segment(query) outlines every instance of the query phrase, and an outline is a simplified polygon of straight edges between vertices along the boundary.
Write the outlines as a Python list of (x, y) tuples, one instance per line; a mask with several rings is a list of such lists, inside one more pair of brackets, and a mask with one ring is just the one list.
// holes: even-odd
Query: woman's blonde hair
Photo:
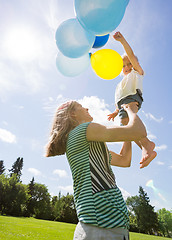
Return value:
[(49, 140), (45, 148), (45, 156), (48, 157), (65, 154), (66, 150), (66, 145), (69, 132), (73, 129), (78, 125), (78, 122), (74, 119), (72, 118), (71, 113), (71, 112), (75, 110), (75, 105), (78, 103), (75, 101), (71, 101), (63, 104), (58, 108), (57, 109), (54, 116), (52, 127)]

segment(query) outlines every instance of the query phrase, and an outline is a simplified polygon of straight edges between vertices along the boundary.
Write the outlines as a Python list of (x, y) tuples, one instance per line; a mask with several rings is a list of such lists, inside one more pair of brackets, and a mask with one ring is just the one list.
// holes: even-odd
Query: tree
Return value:
[(51, 219), (51, 207), (50, 203), (51, 197), (46, 186), (44, 184), (34, 183), (34, 187), (32, 195), (33, 211), (36, 218), (43, 219)]
[(139, 205), (139, 197), (137, 196), (131, 196), (133, 197), (128, 197), (126, 201), (127, 207), (128, 205), (128, 210), (133, 213), (136, 213), (138, 209)]
[(158, 216), (159, 224), (160, 233), (165, 237), (172, 237), (172, 211), (169, 211), (164, 208), (161, 209), (157, 211)]
[(139, 188), (139, 203), (138, 220), (138, 225), (140, 229), (140, 231), (144, 233), (153, 234), (153, 233), (158, 231), (158, 220), (156, 212), (154, 212), (154, 207), (149, 204), (150, 201), (148, 196), (147, 195), (147, 194), (141, 186)]
[(138, 217), (139, 203), (139, 197), (137, 196), (131, 196), (133, 197), (128, 197), (126, 201), (127, 207), (128, 207), (130, 222), (130, 231), (137, 232), (139, 232), (138, 223), (138, 219), (137, 215)]
[(5, 169), (4, 165), (3, 160), (0, 160), (0, 175), (4, 173)]
[(60, 221), (62, 207), (61, 192), (59, 192), (58, 196), (53, 196), (51, 203), (52, 211), (52, 219), (56, 221)]
[(57, 197), (58, 196), (54, 196), (52, 199), (51, 205), (52, 203), (52, 213), (54, 220), (64, 222), (71, 223), (75, 223), (75, 225), (78, 221), (78, 220), (75, 207), (74, 204), (74, 199), (73, 195), (70, 195), (69, 193), (65, 196), (61, 196), (61, 192), (59, 192), (59, 196)]
[(139, 232), (150, 234), (152, 234), (158, 231), (158, 220), (156, 212), (154, 212), (154, 207), (153, 207), (148, 203), (150, 202), (149, 198), (143, 188), (140, 185), (139, 190), (139, 196), (137, 196), (131, 197), (127, 199), (127, 204), (130, 212), (130, 216), (132, 213), (136, 217), (136, 221)]
[(34, 185), (35, 187), (34, 177), (33, 177), (28, 186), (28, 191), (31, 196), (35, 195), (34, 194)]
[(4, 212), (4, 204), (6, 201), (5, 197), (6, 195), (7, 183), (6, 176), (3, 174), (1, 174), (0, 177), (0, 213), (3, 214)]
[(36, 200), (34, 196), (35, 194), (35, 188), (34, 188), (35, 186), (34, 177), (33, 177), (28, 186), (28, 190), (29, 198), (27, 204), (28, 215), (31, 216), (35, 215), (34, 214), (34, 208), (36, 204)]
[(25, 215), (26, 208), (26, 204), (28, 197), (27, 190), (27, 186), (19, 182), (16, 174), (13, 174), (12, 177), (5, 176), (3, 173), (1, 176), (0, 174), (0, 210), (1, 214), (5, 214), (13, 216), (21, 216)]
[(74, 203), (74, 199), (73, 195), (69, 195), (69, 192), (67, 195), (62, 197), (61, 199), (62, 205), (61, 212), (60, 221), (70, 223), (75, 223), (75, 225), (78, 221), (78, 220), (75, 207)]
[(16, 174), (18, 181), (20, 181), (20, 178), (22, 174), (22, 171), (21, 173), (23, 166), (23, 158), (18, 157), (17, 159), (12, 166), (12, 168), (8, 171), (11, 172), (10, 176), (11, 178), (13, 174)]

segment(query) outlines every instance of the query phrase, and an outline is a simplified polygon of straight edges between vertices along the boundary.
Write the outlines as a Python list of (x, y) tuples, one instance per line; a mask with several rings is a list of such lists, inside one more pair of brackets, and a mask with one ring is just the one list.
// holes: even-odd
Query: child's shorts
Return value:
[(138, 110), (140, 109), (143, 101), (142, 93), (140, 89), (135, 90), (137, 91), (137, 93), (133, 95), (128, 95), (130, 96), (125, 97), (122, 99), (117, 103), (119, 110), (119, 111), (118, 115), (120, 119), (127, 118), (128, 116), (127, 112), (124, 110), (125, 109), (121, 107), (121, 105), (126, 104), (133, 102), (138, 102), (139, 105)]

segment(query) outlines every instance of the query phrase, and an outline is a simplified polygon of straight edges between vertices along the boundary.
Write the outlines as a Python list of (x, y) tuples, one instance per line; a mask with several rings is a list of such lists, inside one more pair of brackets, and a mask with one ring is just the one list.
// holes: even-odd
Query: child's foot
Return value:
[(142, 144), (142, 158), (140, 162), (141, 163), (148, 159), (149, 157), (152, 153), (155, 147), (155, 143), (151, 141), (147, 141), (145, 145), (144, 143), (144, 148)]
[(146, 159), (140, 162), (141, 166), (140, 164), (140, 168), (143, 168), (149, 165), (149, 164), (157, 155), (158, 154), (154, 151), (151, 151), (153, 152), (149, 155), (148, 156)]

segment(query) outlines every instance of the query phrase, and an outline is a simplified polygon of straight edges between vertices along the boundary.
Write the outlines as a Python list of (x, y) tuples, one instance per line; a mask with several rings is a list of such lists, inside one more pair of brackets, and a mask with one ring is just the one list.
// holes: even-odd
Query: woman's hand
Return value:
[(120, 107), (123, 107), (126, 112), (127, 110), (127, 112), (131, 110), (133, 113), (137, 113), (138, 111), (138, 106), (139, 108), (138, 103), (139, 102), (130, 102), (132, 103), (124, 104)]

